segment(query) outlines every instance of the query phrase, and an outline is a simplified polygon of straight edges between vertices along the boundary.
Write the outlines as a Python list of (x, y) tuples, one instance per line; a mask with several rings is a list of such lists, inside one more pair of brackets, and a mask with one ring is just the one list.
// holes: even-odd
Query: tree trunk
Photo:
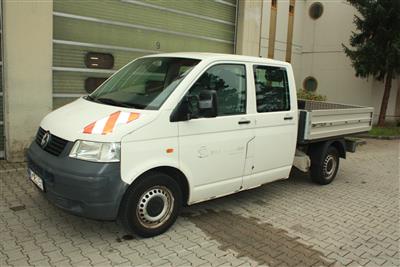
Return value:
[(392, 77), (392, 72), (389, 72), (386, 76), (385, 87), (383, 96), (381, 106), (379, 117), (378, 124), (379, 127), (383, 127), (385, 123), (386, 113), (389, 100), (390, 93), (391, 89)]

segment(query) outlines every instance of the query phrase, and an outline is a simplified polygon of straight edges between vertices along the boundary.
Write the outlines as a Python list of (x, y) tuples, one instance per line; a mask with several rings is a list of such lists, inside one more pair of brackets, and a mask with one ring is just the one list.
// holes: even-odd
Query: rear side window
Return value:
[(288, 82), (286, 70), (285, 68), (276, 67), (268, 66), (256, 65), (253, 67), (254, 73), (256, 94), (257, 106), (257, 112), (266, 112), (285, 111), (290, 110), (290, 99)]

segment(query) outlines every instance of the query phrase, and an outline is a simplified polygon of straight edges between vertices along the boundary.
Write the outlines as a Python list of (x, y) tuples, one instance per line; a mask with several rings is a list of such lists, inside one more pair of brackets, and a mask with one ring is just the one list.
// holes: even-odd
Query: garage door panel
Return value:
[(0, 158), (3, 158), (4, 156), (4, 152), (5, 148), (4, 143), (4, 130), (3, 125), (0, 125)]
[[(54, 19), (54, 25), (58, 30), (54, 34), (54, 39), (63, 40), (70, 40), (82, 42), (113, 45), (125, 47), (129, 47), (152, 50), (157, 49), (156, 44), (157, 40), (162, 45), (161, 50), (166, 51), (176, 51), (184, 49), (184, 47), (178, 46), (179, 42), (194, 40), (198, 43), (197, 47), (203, 51), (207, 50), (212, 51), (221, 47), (227, 47), (227, 44), (231, 46), (232, 39), (225, 41), (221, 41), (210, 39), (195, 38), (190, 36), (182, 36), (166, 33), (142, 30), (118, 26), (86, 21), (82, 21), (68, 18), (56, 17)], [(223, 40), (233, 37), (229, 34)]]
[[(74, 1), (54, 0), (53, 63), (53, 87), (54, 99), (53, 104), (55, 108), (70, 102), (80, 95), (87, 94), (84, 87), (86, 79), (90, 77), (109, 77), (113, 72), (134, 59), (143, 55), (164, 52), (178, 52), (191, 51), (229, 53), (234, 53), (235, 18), (236, 14), (234, 2), (223, 0), (193, 0), (189, 1), (175, 0), (164, 1), (148, 0), (144, 1), (124, 0)], [(84, 63), (86, 52), (111, 53), (114, 58), (114, 66), (112, 70), (88, 69)]]
[(0, 94), (0, 127), (3, 127), (2, 123), (4, 122), (3, 106), (3, 97), (1, 93)]
[[(3, 95), (3, 83), (2, 79), (3, 69), (3, 58), (2, 54), (3, 50), (3, 41), (2, 26), (0, 22), (0, 158), (1, 159), (3, 159), (5, 155), (5, 144), (4, 123), (4, 116), (3, 112), (4, 108)], [(1, 23), (2, 21), (2, 10), (0, 5), (0, 21)]]
[[(95, 18), (113, 22), (127, 23), (133, 25), (145, 26), (150, 28), (154, 28), (162, 30), (172, 30), (177, 32), (215, 38), (219, 38), (232, 41), (232, 38), (234, 34), (234, 25), (229, 25), (222, 23), (210, 21), (204, 19), (171, 13), (159, 10), (123, 3), (105, 2), (100, 5), (95, 1), (83, 1), (78, 5), (69, 5), (65, 2), (63, 8), (58, 9), (63, 13), (71, 14), (91, 18)], [(105, 8), (108, 12), (103, 12)]]
[(4, 143), (5, 139), (4, 134), (4, 109), (3, 102), (3, 88), (2, 74), (3, 68), (4, 67), (0, 66), (0, 158), (1, 160), (4, 156), (4, 149), (5, 144)]
[[(138, 16), (142, 14), (142, 16), (136, 19), (146, 23), (145, 19), (150, 18), (154, 19), (155, 22), (160, 21), (155, 17), (160, 14), (154, 12), (156, 11), (160, 12), (161, 11), (150, 7), (151, 6), (159, 6), (174, 10), (201, 15), (212, 18), (224, 20), (234, 23), (235, 17), (235, 8), (236, 0), (227, 1), (209, 0), (170, 0), (166, 1), (154, 0), (107, 0), (85, 1), (80, 1), (78, 6), (76, 0), (54, 0), (54, 11), (71, 12), (77, 12), (84, 10), (93, 14), (98, 14), (102, 15), (105, 11), (109, 12), (109, 17), (128, 16)], [(147, 10), (145, 8), (146, 13), (140, 13), (147, 5), (140, 5), (140, 2), (148, 4)], [(224, 2), (228, 4), (223, 5)]]
[(53, 74), (53, 93), (60, 93), (83, 94), (87, 94), (84, 88), (85, 81), (88, 77), (101, 78), (107, 78), (111, 75), (105, 74), (91, 73), (71, 72), (55, 71)]
[(83, 60), (88, 52), (92, 52), (107, 53), (112, 54), (114, 58), (114, 69), (119, 69), (134, 59), (138, 57), (143, 56), (150, 53), (140, 52), (135, 52), (121, 51), (108, 49), (104, 49), (93, 47), (69, 45), (54, 44), (53, 47), (54, 54), (53, 59), (53, 66), (67, 67), (80, 68), (87, 68)]
[(200, 0), (186, 1), (186, 4), (183, 5), (181, 4), (182, 0), (172, 0), (166, 1), (153, 0), (144, 2), (168, 8), (174, 7), (172, 8), (180, 11), (198, 14), (213, 18), (230, 22), (234, 25), (235, 19), (235, 8), (234, 4), (230, 6), (222, 5), (216, 1), (212, 0)]

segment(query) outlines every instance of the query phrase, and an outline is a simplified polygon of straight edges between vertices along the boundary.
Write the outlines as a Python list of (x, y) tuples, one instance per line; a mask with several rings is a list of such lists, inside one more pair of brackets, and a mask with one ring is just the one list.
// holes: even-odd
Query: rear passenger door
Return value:
[(243, 188), (249, 188), (254, 187), (264, 183), (283, 178), (287, 178), (291, 169), (293, 158), (295, 151), (297, 136), (297, 106), (295, 102), (296, 97), (289, 95), (292, 93), (288, 86), (295, 86), (293, 81), (289, 80), (286, 67), (281, 67), (262, 65), (253, 65), (253, 74), (254, 92), (256, 99), (256, 106), (251, 117), (255, 122), (253, 129), (255, 137), (253, 141), (253, 164), (251, 173), (243, 178)]

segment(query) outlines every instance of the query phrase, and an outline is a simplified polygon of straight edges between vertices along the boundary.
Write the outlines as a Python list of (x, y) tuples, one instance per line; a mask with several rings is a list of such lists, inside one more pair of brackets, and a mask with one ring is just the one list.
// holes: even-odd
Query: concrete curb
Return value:
[(400, 140), (400, 136), (378, 136), (362, 135), (357, 135), (357, 137), (364, 138), (372, 139), (385, 140)]

